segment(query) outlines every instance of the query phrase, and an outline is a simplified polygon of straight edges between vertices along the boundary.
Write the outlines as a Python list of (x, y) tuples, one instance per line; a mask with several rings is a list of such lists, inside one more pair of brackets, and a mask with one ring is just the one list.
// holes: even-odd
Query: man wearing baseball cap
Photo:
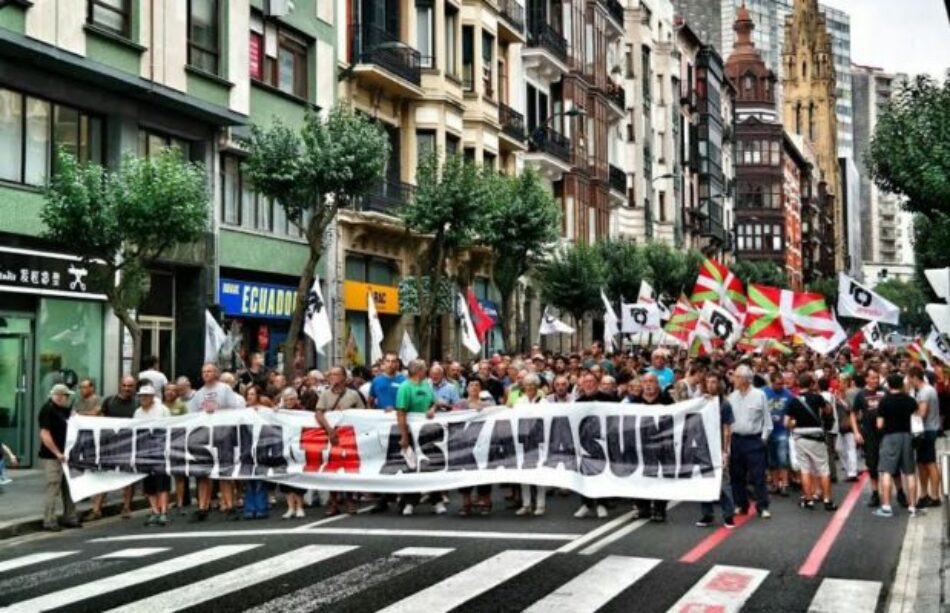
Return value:
[(76, 528), (81, 527), (65, 476), (65, 466), (67, 459), (63, 452), (65, 445), (67, 430), (67, 422), (71, 413), (70, 401), (73, 392), (64, 384), (55, 384), (51, 389), (49, 399), (40, 409), (38, 418), (41, 445), (38, 455), (45, 474), (44, 518), (43, 529), (50, 531), (59, 531), (60, 527), (56, 515), (56, 498), (61, 497), (63, 508), (62, 526)]

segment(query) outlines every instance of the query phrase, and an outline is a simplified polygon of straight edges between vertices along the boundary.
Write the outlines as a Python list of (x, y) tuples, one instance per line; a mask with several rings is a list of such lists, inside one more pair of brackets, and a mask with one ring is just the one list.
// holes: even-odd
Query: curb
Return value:
[[(43, 531), (43, 518), (40, 516), (32, 516), (21, 520), (8, 523), (0, 527), (0, 541)], [(121, 511), (122, 505), (121, 501), (114, 503), (103, 505), (103, 520), (119, 516)], [(132, 505), (133, 512), (147, 508), (147, 502), (143, 500), (133, 500)], [(86, 513), (90, 509), (86, 508), (76, 509), (80, 516)]]

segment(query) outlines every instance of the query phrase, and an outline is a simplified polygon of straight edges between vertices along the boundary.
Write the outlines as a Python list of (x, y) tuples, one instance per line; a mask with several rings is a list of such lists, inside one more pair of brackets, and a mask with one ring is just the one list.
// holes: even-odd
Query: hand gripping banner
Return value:
[(312, 489), (398, 493), (431, 491), (494, 483), (524, 483), (570, 489), (589, 497), (617, 497), (705, 501), (718, 500), (722, 473), (721, 437), (718, 400), (696, 399), (664, 407), (616, 403), (536, 404), (511, 409), (506, 407), (441, 413), (430, 419), (421, 414), (409, 415), (412, 452), (403, 450), (394, 414), (376, 410), (349, 410), (326, 414), (338, 437), (332, 445), (312, 413), (300, 411), (231, 410), (160, 419), (128, 419), (76, 416), (69, 419), (66, 446), (70, 490), (74, 501), (129, 485), (152, 473), (231, 479), (260, 479)]

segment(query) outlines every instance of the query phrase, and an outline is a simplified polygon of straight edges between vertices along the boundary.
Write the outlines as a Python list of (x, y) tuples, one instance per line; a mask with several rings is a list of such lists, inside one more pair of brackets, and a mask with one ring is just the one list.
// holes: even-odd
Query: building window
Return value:
[(264, 41), (263, 34), (253, 31), (250, 33), (249, 48), (249, 73), (251, 78), (260, 81), (264, 79)]
[(138, 154), (143, 157), (151, 157), (158, 154), (163, 150), (173, 148), (178, 149), (181, 153), (184, 160), (190, 160), (190, 143), (185, 140), (162, 133), (146, 129), (140, 129), (138, 136)]
[(288, 220), (282, 208), (274, 202), (253, 191), (243, 177), (243, 168), (239, 157), (225, 154), (221, 156), (221, 166), (222, 200), (221, 219), (224, 224), (270, 233), (294, 236), (302, 235), (297, 226)]
[(276, 41), (270, 40), (266, 34), (264, 21), (257, 15), (252, 14), (249, 47), (249, 74), (252, 79), (262, 82), (290, 95), (305, 99), (309, 98), (308, 64), (310, 41), (279, 27), (267, 32), (275, 32)]
[(460, 140), (458, 137), (451, 134), (446, 134), (446, 155), (456, 155), (459, 150)]
[(463, 89), (466, 91), (474, 91), (474, 30), (473, 26), (467, 25), (463, 25), (462, 30), (462, 71)]
[(659, 218), (660, 222), (666, 222), (667, 218), (666, 195), (664, 191), (658, 191), (658, 198)]
[(427, 155), (436, 150), (436, 132), (433, 130), (416, 130), (417, 168), (420, 166), (423, 160)]
[(130, 0), (88, 0), (88, 10), (87, 19), (88, 23), (102, 29), (126, 38), (130, 37)]
[(39, 186), (45, 184), (54, 170), (55, 151), (61, 148), (77, 157), (80, 162), (103, 163), (103, 124), (101, 118), (86, 113), (71, 107), (28, 96), (12, 90), (0, 88), (0, 180)]
[(494, 98), (493, 80), (494, 50), (494, 38), (489, 34), (483, 31), (482, 36), (482, 70), (483, 94), (488, 98)]
[(188, 64), (212, 74), (218, 74), (219, 61), (218, 4), (217, 0), (188, 0)]
[(275, 72), (273, 76), (274, 84), (281, 91), (303, 98), (307, 98), (307, 48), (306, 44), (285, 34), (280, 34), (278, 40), (278, 55)]
[(423, 68), (435, 68), (435, 62), (434, 57), (435, 43), (434, 8), (432, 0), (416, 0), (415, 6), (416, 8), (417, 48), (420, 53), (420, 66)]
[(495, 165), (496, 155), (485, 151), (483, 154), (483, 166), (488, 169), (495, 170)]
[(447, 7), (445, 18), (445, 71), (447, 75), (454, 77), (458, 75), (457, 33), (458, 21), (458, 12)]

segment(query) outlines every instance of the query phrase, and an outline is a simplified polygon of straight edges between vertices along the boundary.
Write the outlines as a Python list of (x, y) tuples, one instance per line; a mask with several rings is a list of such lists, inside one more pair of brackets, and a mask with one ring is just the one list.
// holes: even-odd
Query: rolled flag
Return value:
[(407, 365), (413, 360), (417, 359), (419, 355), (413, 343), (408, 330), (404, 330), (404, 332), (399, 351), (399, 357), (402, 362)]
[(632, 304), (622, 304), (622, 322), (621, 331), (626, 334), (632, 334), (655, 331), (661, 329), (661, 321), (659, 309), (655, 303), (643, 303), (640, 302)]
[(551, 313), (549, 308), (546, 307), (542, 316), (541, 324), (539, 330), (540, 335), (561, 334), (574, 334), (575, 329), (561, 321)]
[(304, 323), (304, 332), (311, 338), (318, 353), (323, 354), (323, 349), (332, 339), (332, 333), (325, 303), (323, 299), (319, 278), (315, 275), (312, 287), (308, 293)]
[(604, 348), (611, 351), (617, 347), (615, 338), (620, 332), (619, 320), (610, 301), (607, 298), (603, 289), (601, 289), (601, 295), (605, 310), (604, 319)]
[(371, 354), (370, 356), (371, 364), (375, 364), (382, 360), (383, 355), (381, 346), (383, 342), (384, 336), (375, 303), (372, 291), (369, 291), (367, 300), (370, 337), (370, 346)]
[(899, 322), (900, 308), (842, 272), (839, 276), (838, 293), (838, 313), (843, 316), (897, 325)]
[(950, 338), (934, 329), (928, 336), (924, 345), (924, 349), (929, 352), (931, 356), (939, 360), (945, 364), (950, 366)]
[(227, 335), (215, 319), (209, 310), (206, 310), (205, 317), (205, 362), (217, 362), (219, 351), (228, 339)]
[(461, 338), (462, 344), (472, 353), (477, 355), (480, 351), (482, 346), (476, 334), (471, 318), (466, 298), (459, 292), (457, 304), (460, 318), (461, 334)]

